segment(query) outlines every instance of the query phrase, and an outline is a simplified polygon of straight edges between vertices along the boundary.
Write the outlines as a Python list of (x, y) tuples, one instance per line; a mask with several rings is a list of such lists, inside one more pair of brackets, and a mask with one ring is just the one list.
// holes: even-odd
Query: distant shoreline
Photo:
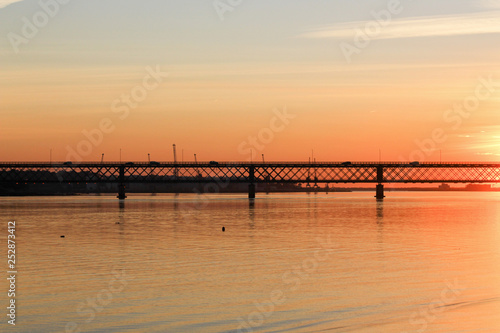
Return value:
[[(313, 189), (312, 187), (308, 189), (307, 188), (291, 190), (270, 190), (268, 191), (260, 189), (257, 193), (269, 194), (280, 193), (341, 193), (364, 192), (371, 192), (375, 189), (370, 187), (352, 188), (331, 188), (327, 190), (324, 188)], [(112, 191), (104, 191), (102, 192), (85, 192), (63, 193), (45, 193), (41, 192), (35, 193), (0, 193), (0, 197), (29, 197), (52, 196), (113, 196), (117, 194)], [(437, 188), (388, 188), (384, 188), (386, 192), (500, 192), (500, 188), (482, 189), (453, 188), (445, 190)], [(177, 191), (137, 192), (129, 191), (126, 194), (140, 194), (144, 195), (159, 194), (214, 194), (210, 192)], [(215, 194), (246, 194), (246, 191), (238, 190), (233, 191), (222, 191)]]

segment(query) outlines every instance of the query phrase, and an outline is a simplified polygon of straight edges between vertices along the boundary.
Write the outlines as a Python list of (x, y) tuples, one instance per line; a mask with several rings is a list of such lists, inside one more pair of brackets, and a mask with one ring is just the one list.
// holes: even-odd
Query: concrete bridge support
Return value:
[(377, 200), (382, 200), (385, 198), (384, 191), (384, 184), (383, 186), (384, 178), (384, 170), (383, 166), (378, 166), (377, 169), (377, 178), (378, 184), (376, 187), (376, 196), (375, 196)]
[(255, 199), (256, 197), (256, 186), (254, 182), (255, 182), (255, 168), (254, 166), (250, 166), (249, 169), (249, 182), (250, 182), (249, 186), (248, 195), (249, 199)]
[(252, 183), (253, 184), (249, 184), (249, 192), (248, 190), (249, 196), (248, 194), (249, 199), (255, 199), (256, 197), (256, 185)]
[(118, 190), (118, 194), (117, 198), (121, 200), (122, 200), (126, 199), (126, 195), (125, 176), (125, 168), (124, 166), (120, 166), (119, 169), (119, 177)]
[(384, 191), (384, 185), (382, 184), (378, 184), (376, 187), (376, 196), (375, 196), (377, 200), (383, 200), (385, 198)]

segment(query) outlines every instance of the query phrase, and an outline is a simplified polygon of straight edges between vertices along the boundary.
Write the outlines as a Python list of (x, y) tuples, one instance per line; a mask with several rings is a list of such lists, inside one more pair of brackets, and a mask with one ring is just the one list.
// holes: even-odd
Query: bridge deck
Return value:
[[(500, 183), (500, 163), (445, 163), (361, 162), (321, 162), (317, 163), (287, 162), (254, 163), (246, 162), (210, 162), (198, 163), (140, 162), (112, 163), (84, 162), (80, 163), (60, 162), (55, 163), (39, 162), (28, 163), (24, 162), (0, 162), (0, 184), (38, 183), (118, 183), (121, 191), (125, 191), (125, 184), (132, 183), (247, 183), (252, 185), (262, 183), (308, 183), (312, 184), (325, 183), (373, 183), (381, 185), (388, 183)], [(377, 193), (381, 192), (383, 197), (383, 186), (378, 188)]]
[(116, 182), (121, 174), (126, 183), (171, 182), (185, 182), (202, 183), (220, 180), (243, 183), (249, 182), (262, 183), (302, 183), (306, 182), (325, 183), (478, 183), (500, 183), (500, 163), (429, 163), (413, 164), (393, 162), (383, 163), (366, 162), (346, 163), (329, 162), (315, 163), (293, 162), (260, 163), (238, 162), (200, 163), (150, 163), (138, 162), (116, 163), (40, 163), (9, 162), (0, 164), (0, 183), (32, 182), (97, 182)]

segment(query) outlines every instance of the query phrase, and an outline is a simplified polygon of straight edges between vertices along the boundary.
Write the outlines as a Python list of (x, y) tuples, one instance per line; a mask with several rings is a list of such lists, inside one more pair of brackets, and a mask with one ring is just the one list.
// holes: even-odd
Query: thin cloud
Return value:
[(481, 7), (486, 8), (500, 8), (500, 0), (481, 0)]
[[(445, 36), (468, 35), (483, 34), (500, 33), (500, 11), (488, 12), (484, 12), (461, 15), (449, 16), (434, 16), (394, 20), (385, 26), (381, 26), (379, 32), (370, 36), (371, 39), (388, 39), (407, 38), (424, 37)], [(363, 31), (366, 24), (373, 21), (359, 21), (345, 23), (324, 27), (304, 33), (298, 36), (302, 38), (310, 38), (317, 39), (328, 38), (347, 39), (352, 38), (359, 29)]]
[(23, 1), (21, 0), (0, 0), (0, 8), (3, 8), (13, 3)]

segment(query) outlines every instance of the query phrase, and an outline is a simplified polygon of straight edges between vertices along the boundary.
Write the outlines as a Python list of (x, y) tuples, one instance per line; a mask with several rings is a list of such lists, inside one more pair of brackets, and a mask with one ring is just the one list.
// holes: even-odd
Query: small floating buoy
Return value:
[(222, 232), (225, 232), (225, 227), (222, 227)]
[(65, 238), (65, 236), (63, 235), (61, 235), (60, 238)]

